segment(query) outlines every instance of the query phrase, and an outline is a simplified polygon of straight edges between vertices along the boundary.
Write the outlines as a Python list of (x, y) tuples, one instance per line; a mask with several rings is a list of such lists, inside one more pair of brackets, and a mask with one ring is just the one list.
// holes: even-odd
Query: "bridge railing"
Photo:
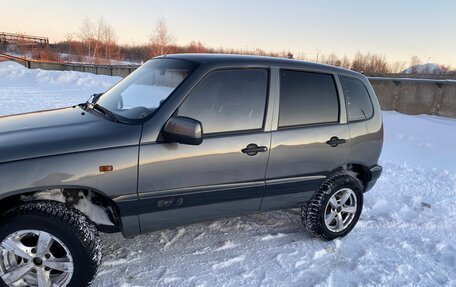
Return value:
[(6, 42), (11, 43), (9, 42), (16, 43), (32, 43), (44, 45), (49, 45), (49, 39), (46, 37), (33, 36), (31, 35), (19, 34), (3, 32), (0, 32), (0, 42)]

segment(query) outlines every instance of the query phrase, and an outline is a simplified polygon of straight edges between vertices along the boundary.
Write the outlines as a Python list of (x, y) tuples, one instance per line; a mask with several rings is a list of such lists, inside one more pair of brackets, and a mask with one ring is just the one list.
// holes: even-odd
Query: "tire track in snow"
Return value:
[(212, 268), (214, 270), (225, 268), (227, 268), (234, 264), (243, 262), (245, 260), (245, 256), (243, 255), (235, 257), (234, 257), (225, 261), (220, 262), (213, 265)]

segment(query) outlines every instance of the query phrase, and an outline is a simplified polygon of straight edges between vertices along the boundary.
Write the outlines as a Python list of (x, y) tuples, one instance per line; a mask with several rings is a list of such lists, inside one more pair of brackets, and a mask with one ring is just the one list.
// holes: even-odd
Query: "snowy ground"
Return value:
[(29, 70), (18, 64), (13, 62), (0, 62), (0, 115), (13, 114), (65, 106), (85, 102), (91, 94), (106, 90), (121, 79), (120, 77), (115, 77), (68, 71), (63, 72), (57, 71)]
[[(126, 240), (119, 235), (104, 235), (104, 263), (93, 286), (343, 286), (456, 286), (456, 120), (432, 116), (410, 116), (392, 112), (384, 112), (385, 134), (385, 144), (380, 163), (384, 166), (384, 173), (373, 190), (365, 194), (365, 207), (359, 223), (348, 237), (330, 242), (325, 242), (311, 237), (302, 227), (296, 210), (266, 213), (199, 224), (153, 233)], [(0, 63), (0, 115), (65, 106), (85, 101), (90, 94), (103, 91), (120, 79), (74, 72), (31, 71), (10, 63)]]

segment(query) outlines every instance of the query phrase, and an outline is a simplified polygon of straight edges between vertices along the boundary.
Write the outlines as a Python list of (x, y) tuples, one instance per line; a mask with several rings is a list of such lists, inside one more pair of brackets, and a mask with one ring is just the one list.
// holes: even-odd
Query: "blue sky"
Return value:
[(416, 55), (426, 62), (430, 56), (430, 61), (449, 65), (456, 66), (456, 1), (442, 0), (384, 0), (380, 1), (356, 0), (273, 1), (209, 0), (180, 1), (170, 0), (131, 0), (127, 1), (113, 0), (83, 0), (73, 1), (51, 0), (0, 0), (2, 7), (0, 22), (0, 31), (17, 32), (49, 36), (52, 41), (62, 40), (67, 32), (77, 32), (85, 16), (95, 19), (102, 15), (116, 30), (121, 43), (146, 43), (156, 21), (161, 17), (165, 18), (177, 43), (184, 44), (196, 39), (209, 46), (232, 48), (259, 48), (269, 51), (290, 50), (296, 54), (303, 53), (312, 58), (318, 49), (323, 54), (334, 53), (351, 57), (358, 51), (376, 53), (386, 56), (389, 61), (409, 61), (411, 56)]

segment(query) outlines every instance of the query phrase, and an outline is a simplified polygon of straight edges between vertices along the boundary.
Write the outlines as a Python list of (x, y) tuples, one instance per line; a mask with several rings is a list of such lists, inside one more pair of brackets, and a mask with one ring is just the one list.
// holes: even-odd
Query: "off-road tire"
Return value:
[[(59, 238), (68, 248), (72, 256), (74, 264), (74, 270), (71, 280), (67, 286), (73, 287), (88, 286), (93, 280), (101, 263), (101, 241), (95, 224), (88, 219), (83, 213), (69, 205), (60, 202), (52, 201), (34, 201), (19, 205), (11, 209), (1, 216), (0, 223), (0, 242), (13, 233), (22, 230), (33, 229), (47, 232)], [(0, 286), (7, 286), (4, 282), (0, 279)]]
[[(310, 233), (325, 240), (332, 240), (337, 238), (346, 236), (355, 226), (362, 212), (363, 200), (363, 185), (360, 180), (344, 172), (340, 172), (329, 177), (320, 187), (306, 204), (301, 207), (301, 215), (302, 223)], [(332, 231), (327, 228), (324, 221), (325, 213), (325, 208), (332, 195), (342, 188), (350, 188), (356, 194), (357, 204), (357, 209), (354, 217), (351, 223), (343, 230), (337, 233)]]

